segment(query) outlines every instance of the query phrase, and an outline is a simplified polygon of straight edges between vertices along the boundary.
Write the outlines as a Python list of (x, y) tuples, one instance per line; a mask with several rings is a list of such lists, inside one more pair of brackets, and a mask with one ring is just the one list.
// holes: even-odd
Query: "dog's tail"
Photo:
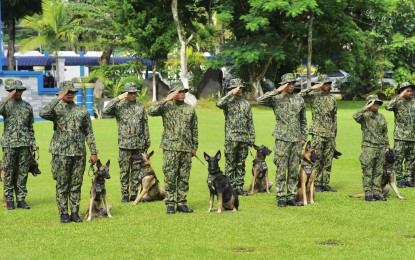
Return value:
[(350, 198), (362, 198), (366, 195), (363, 193), (359, 194), (357, 194), (349, 195)]

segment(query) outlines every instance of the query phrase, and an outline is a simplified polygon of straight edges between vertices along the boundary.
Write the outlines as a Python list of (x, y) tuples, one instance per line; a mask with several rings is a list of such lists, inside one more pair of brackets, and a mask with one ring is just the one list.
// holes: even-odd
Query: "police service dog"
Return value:
[(303, 203), (304, 205), (311, 204), (315, 204), (314, 189), (314, 183), (316, 175), (316, 170), (314, 167), (314, 163), (321, 159), (321, 157), (311, 145), (310, 141), (308, 141), (305, 148), (301, 162), (301, 165), (299, 173), (299, 178), (296, 200)]
[(255, 192), (265, 192), (271, 194), (269, 189), (271, 188), (273, 182), (269, 182), (268, 173), (268, 168), (265, 159), (267, 156), (271, 154), (271, 150), (267, 147), (263, 145), (259, 146), (254, 144), (253, 146), (256, 151), (256, 157), (253, 161), (252, 172), (252, 181), (249, 190), (249, 195), (251, 195)]
[(208, 174), (207, 183), (210, 193), (210, 199), (208, 212), (214, 211), (213, 210), (214, 197), (216, 194), (218, 202), (218, 206), (217, 213), (221, 213), (223, 209), (226, 210), (232, 210), (232, 212), (237, 212), (239, 205), (239, 201), (238, 196), (236, 192), (233, 188), (228, 177), (224, 175), (220, 169), (219, 165), (219, 161), (221, 158), (221, 154), (220, 149), (214, 157), (210, 157), (207, 153), (204, 153), (204, 157), (208, 164)]
[(141, 165), (141, 186), (140, 193), (137, 197), (131, 204), (136, 205), (140, 202), (146, 202), (158, 200), (163, 200), (165, 197), (165, 190), (159, 186), (159, 181), (156, 176), (155, 172), (151, 166), (150, 157), (154, 154), (154, 150), (148, 154), (144, 153), (132, 156), (132, 163)]
[(85, 217), (89, 222), (92, 218), (92, 216), (105, 216), (111, 218), (112, 216), (110, 212), (111, 207), (108, 203), (106, 194), (105, 183), (105, 179), (110, 179), (109, 169), (110, 163), (109, 159), (104, 166), (98, 158), (97, 164), (96, 162), (97, 167), (97, 171), (94, 172), (94, 177), (92, 181), (92, 186), (90, 190), (90, 203), (85, 215)]

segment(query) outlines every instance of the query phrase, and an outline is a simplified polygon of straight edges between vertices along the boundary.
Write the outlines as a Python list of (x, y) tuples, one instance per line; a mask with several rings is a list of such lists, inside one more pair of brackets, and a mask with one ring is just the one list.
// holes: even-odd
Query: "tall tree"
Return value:
[(58, 83), (60, 82), (59, 71), (59, 64), (58, 60), (59, 56), (59, 52), (63, 47), (67, 46), (74, 41), (74, 35), (71, 30), (69, 30), (70, 17), (68, 15), (66, 8), (66, 3), (59, 0), (42, 0), (42, 15), (36, 14), (30, 16), (26, 16), (21, 20), (21, 25), (35, 30), (40, 34), (38, 35), (27, 38), (20, 41), (20, 47), (23, 51), (36, 49), (40, 46), (43, 46), (50, 51), (55, 53), (56, 68), (57, 72), (55, 76)]
[(35, 13), (39, 13), (41, 10), (41, 0), (1, 0), (1, 16), (5, 23), (7, 27), (8, 33), (8, 50), (7, 54), (8, 66), (8, 70), (13, 70), (14, 68), (15, 41), (16, 25), (16, 21), (27, 15), (31, 15)]

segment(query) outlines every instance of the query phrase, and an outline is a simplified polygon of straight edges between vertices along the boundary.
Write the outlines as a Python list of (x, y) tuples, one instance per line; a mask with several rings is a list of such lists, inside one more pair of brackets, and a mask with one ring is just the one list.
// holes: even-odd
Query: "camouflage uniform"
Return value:
[[(335, 140), (337, 133), (337, 102), (335, 97), (329, 94), (329, 92), (318, 91), (314, 91), (311, 89), (305, 89), (299, 93), (306, 103), (309, 103), (312, 111), (312, 123), (311, 127), (312, 131), (312, 145), (318, 152), (321, 156), (321, 159), (314, 164), (317, 171), (317, 175), (315, 181), (315, 185), (324, 187), (329, 185), (332, 165), (332, 161), (336, 144)], [(319, 76), (319, 83), (331, 83), (327, 75), (323, 75)]]
[[(405, 98), (399, 96), (391, 100), (385, 107), (387, 111), (394, 111), (394, 121), (395, 125), (394, 132), (394, 147), (398, 154), (398, 158), (394, 164), (394, 171), (396, 175), (396, 180), (398, 181), (398, 185), (403, 181), (413, 182), (413, 176), (415, 164), (415, 104), (412, 98)], [(411, 85), (402, 84), (403, 88), (411, 86)]]
[[(362, 181), (363, 179), (363, 188), (366, 196), (371, 196), (375, 195), (380, 196), (382, 192), (381, 187), (381, 179), (383, 172), (383, 167), (385, 160), (385, 149), (389, 148), (389, 144), (387, 132), (387, 123), (385, 117), (378, 112), (372, 112), (371, 110), (363, 108), (353, 115), (354, 120), (361, 125), (362, 135), (362, 151), (360, 157), (360, 161), (363, 174)], [(382, 101), (378, 99), (376, 95), (372, 95), (368, 97), (368, 105), (373, 99), (382, 105)]]
[[(145, 152), (150, 146), (150, 139), (147, 114), (143, 105), (139, 101), (130, 102), (127, 100), (121, 100), (118, 98), (114, 98), (103, 110), (104, 114), (116, 117), (118, 128), (118, 134), (119, 156), (118, 160), (120, 169), (120, 176), (121, 192), (123, 197), (128, 197), (129, 193), (131, 193), (131, 197), (135, 199), (138, 191), (138, 186), (141, 182), (140, 177), (140, 166), (132, 164), (131, 156), (137, 154)], [(139, 91), (134, 83), (126, 83), (125, 90), (130, 93)]]
[[(24, 201), (27, 194), (27, 190), (26, 186), (29, 168), (29, 161), (31, 149), (32, 146), (36, 146), (33, 126), (34, 118), (32, 106), (27, 102), (20, 99), (18, 100), (12, 99), (0, 102), (0, 113), (4, 118), (4, 129), (1, 141), (3, 152), (3, 157), (2, 166), (5, 172), (4, 181), (4, 192), (8, 202), (14, 202), (13, 191), (16, 193), (17, 202)], [(21, 81), (15, 80), (10, 85), (10, 89), (7, 91), (12, 91), (14, 89), (23, 91), (26, 90)]]
[[(160, 146), (163, 150), (163, 164), (162, 168), (165, 176), (165, 185), (166, 195), (165, 202), (166, 206), (182, 205), (186, 205), (186, 198), (189, 188), (189, 180), (192, 160), (192, 150), (197, 150), (198, 146), (198, 123), (196, 114), (194, 108), (183, 102), (172, 101), (161, 101), (149, 108), (148, 113), (151, 116), (162, 116), (164, 129)], [(181, 91), (180, 87), (173, 89), (170, 93), (176, 90)], [(182, 87), (182, 84), (177, 85)]]
[[(86, 162), (86, 153), (85, 140), (90, 150), (91, 154), (97, 154), (97, 151), (90, 116), (86, 109), (73, 103), (60, 102), (56, 97), (39, 112), (40, 117), (53, 122), (54, 133), (50, 145), (49, 151), (52, 155), (52, 159), (51, 163), (53, 180), (56, 180), (56, 197), (58, 208), (60, 214), (68, 214), (68, 196), (71, 204), (71, 213), (78, 213), (80, 204), (81, 194), (81, 189)], [(71, 82), (64, 82), (61, 86), (61, 91), (67, 90), (72, 92), (76, 92)]]
[[(248, 147), (254, 144), (255, 140), (255, 132), (251, 107), (248, 101), (241, 96), (234, 96), (230, 90), (225, 96), (217, 101), (216, 106), (224, 111), (225, 119), (225, 155), (226, 161), (225, 170), (225, 174), (230, 178), (232, 186), (237, 190), (242, 191), (244, 185), (245, 167), (245, 161), (248, 154)], [(229, 89), (243, 86), (238, 79), (232, 79)]]
[[(275, 180), (276, 184), (276, 196), (278, 201), (285, 200), (295, 200), (296, 190), (298, 179), (298, 170), (300, 162), (302, 148), (301, 141), (307, 139), (307, 124), (304, 100), (296, 94), (287, 94), (283, 93), (279, 94), (274, 90), (265, 94), (258, 99), (259, 104), (273, 108), (276, 120), (276, 123), (273, 135), (276, 139), (274, 149), (274, 163), (277, 167)], [(281, 85), (291, 81), (285, 79), (288, 77), (295, 81), (294, 76), (285, 74)]]

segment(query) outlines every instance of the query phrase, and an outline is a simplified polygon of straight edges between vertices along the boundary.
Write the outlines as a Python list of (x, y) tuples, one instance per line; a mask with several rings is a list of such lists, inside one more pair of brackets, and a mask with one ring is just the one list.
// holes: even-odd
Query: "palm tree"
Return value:
[[(30, 28), (37, 31), (39, 35), (26, 38), (19, 42), (20, 46), (20, 50), (25, 51), (36, 49), (42, 46), (50, 51), (55, 53), (56, 70), (59, 72), (58, 52), (62, 47), (67, 46), (69, 42), (73, 41), (75, 36), (69, 28), (69, 22), (70, 24), (68, 13), (66, 9), (66, 4), (60, 0), (42, 0), (42, 15), (36, 14), (30, 16), (26, 16), (22, 19), (21, 24), (24, 27)], [(59, 73), (56, 74), (56, 80), (59, 84)]]

